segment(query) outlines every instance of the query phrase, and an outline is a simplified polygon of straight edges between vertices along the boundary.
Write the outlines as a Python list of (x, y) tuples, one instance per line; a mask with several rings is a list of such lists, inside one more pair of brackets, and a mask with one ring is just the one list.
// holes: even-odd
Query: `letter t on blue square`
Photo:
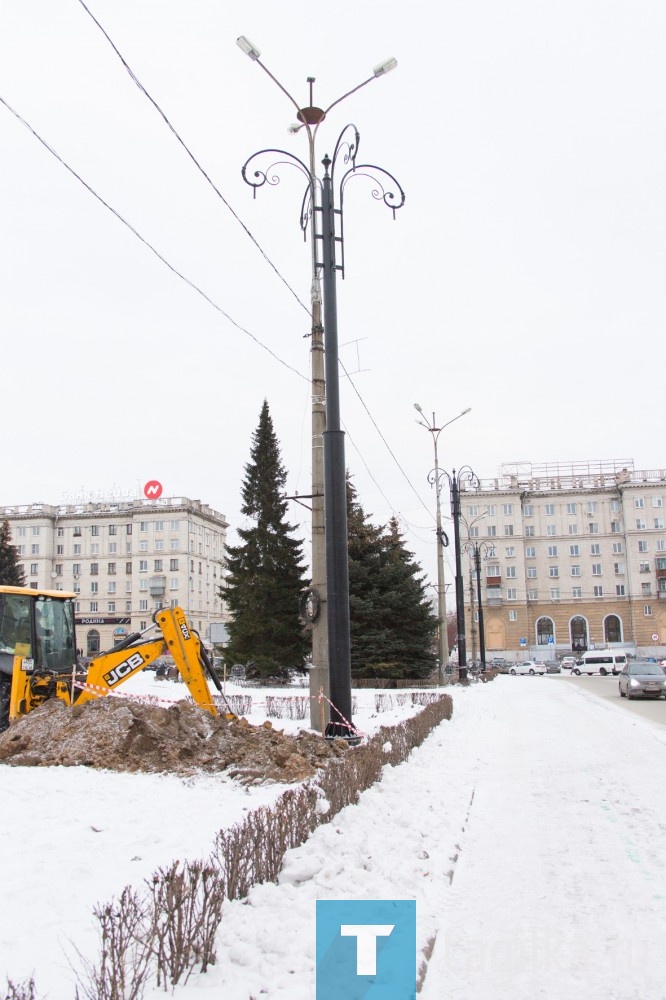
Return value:
[(416, 904), (414, 900), (318, 900), (316, 906), (316, 1000), (416, 1000)]

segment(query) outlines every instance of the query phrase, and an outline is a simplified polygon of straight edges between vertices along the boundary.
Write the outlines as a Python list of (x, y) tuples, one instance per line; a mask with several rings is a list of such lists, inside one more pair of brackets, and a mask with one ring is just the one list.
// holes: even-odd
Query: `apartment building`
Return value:
[[(666, 469), (636, 471), (632, 460), (612, 460), (534, 465), (530, 463), (503, 465), (496, 480), (460, 481), (461, 518), (460, 527), (464, 550), (479, 548), (482, 608), (486, 653), (521, 653), (544, 660), (564, 651), (576, 653), (592, 648), (620, 647), (639, 655), (666, 655)], [(465, 587), (467, 649), (471, 657), (478, 646), (478, 609), (473, 588)]]
[(178, 496), (156, 500), (136, 499), (117, 502), (92, 502), (53, 506), (41, 503), (0, 508), (11, 525), (12, 537), (25, 572), (26, 584), (32, 588), (70, 591), (77, 595), (76, 609), (77, 641), (84, 657), (109, 648), (133, 631), (143, 631), (151, 625), (154, 611), (164, 606), (181, 606), (204, 641), (208, 644), (211, 623), (223, 622), (223, 608), (220, 596), (228, 524), (223, 515), (201, 502)]

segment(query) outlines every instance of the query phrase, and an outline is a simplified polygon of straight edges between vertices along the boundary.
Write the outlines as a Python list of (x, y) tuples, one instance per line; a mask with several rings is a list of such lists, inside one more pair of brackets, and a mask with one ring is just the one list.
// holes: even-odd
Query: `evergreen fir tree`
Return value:
[(386, 529), (372, 525), (359, 503), (355, 489), (348, 478), (347, 486), (351, 654), (352, 674), (356, 676), (416, 679), (428, 675), (435, 666), (436, 659), (433, 647), (438, 621), (426, 596), (424, 578), (411, 553), (407, 551), (395, 517)]
[(237, 530), (242, 544), (228, 547), (226, 588), (220, 592), (232, 615), (229, 630), (230, 640), (226, 655), (229, 663), (253, 661), (255, 672), (263, 676), (286, 676), (289, 668), (303, 669), (310, 646), (299, 616), (299, 598), (307, 585), (302, 564), (302, 542), (290, 537), (295, 528), (286, 522), (287, 502), (284, 496), (286, 477), (268, 405), (264, 400), (257, 429), (253, 436), (250, 461), (245, 467), (245, 477), (242, 487), (242, 513), (252, 521), (253, 525)]
[(18, 551), (11, 541), (11, 530), (9, 522), (5, 517), (0, 528), (0, 585), (11, 586), (25, 586), (25, 576), (23, 568), (19, 561)]

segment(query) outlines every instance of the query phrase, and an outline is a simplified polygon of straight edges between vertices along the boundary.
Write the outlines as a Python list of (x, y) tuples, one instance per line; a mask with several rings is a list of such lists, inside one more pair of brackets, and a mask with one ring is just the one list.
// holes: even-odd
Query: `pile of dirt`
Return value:
[(292, 783), (311, 777), (332, 758), (343, 755), (347, 747), (343, 740), (328, 741), (312, 733), (301, 732), (295, 737), (276, 730), (267, 722), (260, 726), (253, 726), (243, 719), (229, 721), (221, 717), (214, 717), (185, 700), (163, 707), (110, 697), (72, 707), (54, 699), (14, 723), (0, 737), (0, 762), (13, 766), (83, 766), (126, 772), (165, 772), (187, 775), (195, 773), (224, 771), (246, 783), (271, 781)]

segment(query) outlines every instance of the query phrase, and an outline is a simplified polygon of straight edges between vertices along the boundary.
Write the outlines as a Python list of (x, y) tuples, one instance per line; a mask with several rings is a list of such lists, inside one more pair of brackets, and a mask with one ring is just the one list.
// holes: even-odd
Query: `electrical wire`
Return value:
[(287, 288), (302, 308), (309, 314), (310, 309), (300, 298), (269, 257), (252, 233), (227, 200), (182, 138), (163, 110), (140, 81), (105, 29), (82, 0), (78, 0), (80, 4), (106, 39), (134, 83), (156, 110), (181, 146), (219, 198), (255, 245), (265, 260)]
[(309, 378), (278, 356), (275, 352), (229, 314), (218, 304), (199, 286), (181, 272), (173, 265), (129, 222), (85, 181), (57, 152), (1, 95), (0, 102), (76, 180), (80, 183), (148, 249), (174, 274), (199, 295), (238, 330), (247, 336), (283, 366), (308, 382)]

